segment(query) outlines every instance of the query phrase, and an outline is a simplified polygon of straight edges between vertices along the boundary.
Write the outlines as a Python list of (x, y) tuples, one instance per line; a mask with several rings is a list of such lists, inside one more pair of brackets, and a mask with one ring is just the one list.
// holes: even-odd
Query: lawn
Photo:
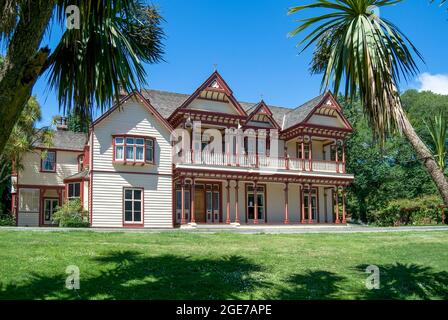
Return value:
[[(254, 235), (229, 233), (209, 234), (179, 232), (143, 233), (49, 232), (15, 231), (0, 230), (0, 299), (448, 299), (448, 232), (425, 232), (338, 234), (292, 234), (274, 235), (262, 234)], [(74, 292), (65, 288), (66, 268), (71, 264), (80, 268), (80, 289)], [(365, 271), (367, 265), (377, 265), (380, 270), (380, 290), (366, 290), (365, 281), (368, 275)]]

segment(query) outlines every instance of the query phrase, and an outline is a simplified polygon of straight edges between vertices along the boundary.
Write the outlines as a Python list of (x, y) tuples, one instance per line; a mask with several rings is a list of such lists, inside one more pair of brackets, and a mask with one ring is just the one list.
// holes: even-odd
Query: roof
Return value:
[[(87, 140), (87, 134), (83, 133), (78, 133), (66, 130), (56, 130), (53, 134), (52, 144), (49, 148), (68, 150), (79, 151), (83, 150)], [(40, 147), (45, 148), (47, 147), (39, 142), (33, 146), (38, 148)]]
[(64, 177), (64, 181), (84, 180), (85, 180), (89, 178), (89, 171), (90, 170), (86, 169), (82, 171), (72, 175), (65, 178)]
[(307, 117), (322, 100), (324, 98), (325, 94), (316, 97), (310, 100), (293, 110), (287, 113), (287, 117), (285, 118), (284, 129), (286, 129), (296, 124), (300, 123), (307, 118)]
[[(187, 100), (190, 96), (189, 94), (185, 94), (149, 89), (144, 89), (141, 93), (164, 118), (168, 118), (173, 112)], [(285, 125), (283, 129), (286, 129), (304, 120), (307, 116), (321, 101), (325, 94), (319, 96), (294, 109), (279, 106), (267, 105), (272, 112), (274, 120), (278, 123), (281, 128), (284, 116), (286, 120)], [(259, 103), (239, 102), (239, 103), (246, 113), (250, 114)]]

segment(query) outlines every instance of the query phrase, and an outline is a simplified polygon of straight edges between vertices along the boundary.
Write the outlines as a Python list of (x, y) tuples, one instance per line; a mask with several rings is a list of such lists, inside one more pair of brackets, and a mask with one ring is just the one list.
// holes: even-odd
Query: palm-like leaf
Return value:
[(146, 74), (142, 62), (153, 63), (162, 59), (163, 49), (161, 42), (164, 36), (160, 24), (162, 19), (154, 7), (145, 6), (138, 1), (109, 1), (105, 0), (89, 1), (65, 1), (61, 0), (58, 4), (59, 12), (58, 16), (60, 21), (64, 23), (64, 12), (67, 2), (78, 5), (80, 9), (80, 29), (69, 29), (65, 31), (59, 44), (48, 60), (47, 66), (50, 71), (50, 84), (53, 88), (57, 88), (59, 101), (64, 111), (72, 111), (90, 118), (93, 105), (100, 107), (101, 111), (110, 106), (114, 95), (117, 96), (120, 88), (129, 91), (137, 88), (139, 84), (145, 83)]
[(413, 57), (414, 52), (421, 60), (421, 55), (408, 38), (391, 22), (377, 15), (373, 9), (396, 4), (402, 0), (319, 0), (311, 4), (294, 7), (289, 10), (290, 14), (301, 12), (311, 9), (328, 9), (329, 13), (301, 20), (299, 26), (289, 34), (295, 36), (310, 30), (299, 43), (303, 51), (312, 45), (316, 45), (313, 62), (311, 66), (312, 72), (323, 72), (322, 87), (323, 91), (332, 86), (335, 93), (343, 90), (347, 98), (354, 98), (358, 93), (362, 101), (368, 118), (377, 136), (383, 140), (387, 132), (394, 128), (401, 129), (402, 125), (399, 120), (402, 110), (397, 110), (398, 91), (396, 85), (402, 78), (407, 79), (418, 74), (418, 68)]
[(439, 166), (442, 170), (445, 168), (446, 164), (447, 149), (448, 137), (448, 128), (447, 124), (448, 122), (448, 118), (445, 113), (441, 112), (436, 115), (432, 121), (425, 121), (426, 126), (432, 138), (437, 162)]

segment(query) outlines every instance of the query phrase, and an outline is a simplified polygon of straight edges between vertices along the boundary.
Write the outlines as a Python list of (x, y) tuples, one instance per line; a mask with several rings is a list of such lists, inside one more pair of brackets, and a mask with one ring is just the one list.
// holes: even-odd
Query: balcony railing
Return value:
[(221, 153), (206, 153), (208, 152), (195, 153), (191, 151), (187, 151), (181, 159), (181, 164), (203, 165), (210, 166), (225, 166), (245, 168), (298, 171), (307, 171), (339, 173), (345, 173), (345, 163), (341, 162), (292, 158), (278, 157), (272, 157), (264, 155), (252, 154), (237, 155)]

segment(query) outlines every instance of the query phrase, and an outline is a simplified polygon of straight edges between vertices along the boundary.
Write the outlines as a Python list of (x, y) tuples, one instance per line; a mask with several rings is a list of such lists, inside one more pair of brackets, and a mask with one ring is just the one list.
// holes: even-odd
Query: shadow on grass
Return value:
[[(448, 272), (445, 271), (437, 272), (430, 267), (413, 264), (405, 264), (397, 263), (386, 265), (378, 265), (380, 272), (380, 288), (376, 290), (370, 290), (364, 289), (360, 294), (360, 299), (419, 299), (423, 300), (432, 299), (448, 299)], [(360, 265), (355, 268), (363, 273), (366, 269), (367, 265)]]
[[(365, 287), (365, 283), (363, 280), (354, 286), (350, 282), (359, 282), (358, 277), (355, 281), (348, 277), (344, 277), (339, 274), (321, 270), (308, 271), (302, 274), (295, 274), (287, 278), (284, 282), (278, 294), (274, 299), (281, 299), (290, 300), (294, 299), (307, 300), (320, 299), (318, 300), (340, 299), (347, 295), (364, 300), (394, 299), (398, 300), (413, 299), (425, 300), (432, 299), (448, 299), (448, 272), (443, 271), (437, 272), (430, 267), (413, 264), (408, 264), (394, 263), (396, 264), (378, 265), (380, 272), (380, 288), (376, 290), (370, 290)], [(367, 265), (359, 265), (354, 268), (361, 273), (361, 279), (366, 279), (370, 275), (365, 272)], [(346, 288), (349, 284), (350, 288)]]
[(282, 290), (281, 291), (277, 299), (288, 300), (315, 300), (313, 299), (325, 300), (337, 298), (337, 295), (340, 290), (339, 283), (343, 281), (344, 278), (331, 272), (318, 270), (316, 271), (310, 271), (305, 274), (294, 274), (287, 279), (285, 283), (289, 288)]
[(172, 255), (168, 255), (149, 257), (133, 251), (126, 251), (122, 252), (115, 252), (93, 259), (105, 270), (93, 272), (83, 278), (83, 271), (81, 266), (80, 289), (77, 293), (65, 288), (65, 282), (66, 274), (51, 276), (34, 274), (26, 283), (12, 284), (0, 287), (0, 299), (48, 299), (52, 298), (61, 299), (129, 299), (237, 299), (241, 293), (250, 293), (265, 285), (263, 282), (254, 278), (254, 272), (262, 271), (261, 267), (239, 256), (230, 256), (217, 259), (196, 259)]

